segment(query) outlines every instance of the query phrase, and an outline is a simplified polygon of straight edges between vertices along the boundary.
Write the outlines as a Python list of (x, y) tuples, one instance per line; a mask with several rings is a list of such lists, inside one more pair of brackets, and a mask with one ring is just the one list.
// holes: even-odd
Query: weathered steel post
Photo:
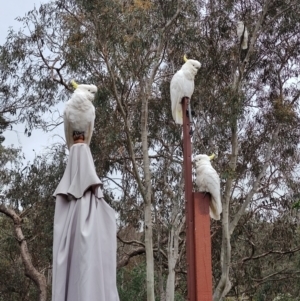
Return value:
[(188, 96), (182, 99), (183, 123), (183, 146), (184, 168), (185, 197), (186, 203), (186, 241), (187, 263), (187, 275), (188, 297), (188, 301), (212, 301), (212, 282), (211, 259), (210, 221), (209, 212), (209, 206), (210, 198), (209, 194), (197, 193), (193, 193), (192, 174), (192, 163), (191, 140), (191, 126), (187, 111), (189, 100)]
[(211, 249), (210, 219), (209, 212), (209, 205), (211, 200), (210, 193), (197, 192), (193, 193), (194, 215), (194, 221), (195, 229), (194, 233), (195, 245), (195, 259), (196, 281), (196, 291), (197, 301), (212, 301), (212, 272)]
[(187, 274), (188, 296), (188, 301), (196, 301), (196, 286), (195, 253), (194, 230), (194, 211), (192, 187), (192, 167), (191, 148), (190, 125), (190, 121), (186, 113), (187, 111), (189, 99), (187, 96), (182, 99), (183, 125), (183, 146), (184, 168), (185, 197), (186, 203), (186, 241), (187, 263)]

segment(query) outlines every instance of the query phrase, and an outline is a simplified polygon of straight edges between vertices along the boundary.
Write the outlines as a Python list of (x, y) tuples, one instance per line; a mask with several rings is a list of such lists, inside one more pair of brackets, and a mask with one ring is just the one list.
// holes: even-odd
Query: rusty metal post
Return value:
[(209, 211), (209, 206), (211, 198), (209, 193), (198, 192), (193, 194), (194, 214), (194, 220), (195, 230), (194, 234), (195, 238), (195, 257), (196, 279), (196, 291), (197, 301), (212, 301), (212, 272), (211, 249), (210, 220)]
[(192, 174), (191, 131), (190, 121), (188, 115), (186, 114), (188, 106), (189, 98), (185, 97), (182, 100), (183, 122), (183, 146), (184, 168), (185, 197), (186, 203), (186, 241), (187, 263), (187, 275), (188, 297), (188, 301), (212, 301), (212, 278), (211, 255), (210, 221), (209, 210), (210, 194), (206, 193), (193, 193)]
[(187, 96), (182, 99), (183, 125), (183, 146), (184, 168), (184, 175), (186, 208), (186, 242), (187, 264), (187, 275), (188, 297), (188, 301), (197, 301), (196, 296), (196, 284), (195, 253), (194, 230), (194, 209), (192, 187), (192, 167), (191, 148), (190, 125), (190, 121), (186, 113), (187, 111), (189, 99)]

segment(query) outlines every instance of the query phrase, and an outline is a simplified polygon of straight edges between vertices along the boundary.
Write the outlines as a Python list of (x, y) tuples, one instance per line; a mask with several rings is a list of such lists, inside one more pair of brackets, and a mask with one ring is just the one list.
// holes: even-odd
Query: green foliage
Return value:
[(293, 209), (295, 209), (299, 210), (300, 208), (300, 201), (296, 201), (292, 206)]
[(130, 301), (147, 300), (145, 280), (146, 280), (146, 269), (145, 264), (141, 264), (130, 269), (127, 268), (123, 268), (119, 270), (117, 275), (118, 289), (120, 301)]
[(8, 126), (9, 124), (7, 120), (2, 116), (0, 114), (0, 144), (2, 144), (5, 139), (4, 136), (2, 136), (3, 133)]
[[(159, 216), (154, 221), (154, 249), (161, 248), (166, 255), (169, 233), (174, 223), (174, 209), (180, 218), (185, 214), (182, 185), (182, 153), (181, 128), (172, 122), (169, 95), (169, 84), (171, 76), (182, 64), (183, 53), (202, 62), (202, 66), (196, 78), (192, 104), (195, 111), (193, 146), (194, 154), (216, 152), (218, 158), (212, 163), (221, 176), (222, 195), (229, 186), (229, 224), (250, 197), (250, 201), (230, 239), (232, 253), (229, 274), (232, 286), (229, 296), (238, 300), (244, 294), (253, 299), (271, 301), (280, 294), (286, 297), (288, 291), (294, 299), (298, 293), (299, 254), (295, 251), (299, 245), (298, 218), (290, 208), (300, 209), (298, 198), (300, 191), (298, 172), (300, 162), (299, 149), (300, 133), (298, 72), (300, 59), (299, 18), (300, 4), (296, 1), (269, 1), (262, 2), (222, 0), (216, 5), (212, 2), (182, 0), (178, 14), (176, 1), (61, 0), (44, 4), (18, 19), (30, 32), (9, 32), (7, 42), (0, 48), (0, 117), (7, 111), (20, 122), (27, 122), (29, 132), (32, 126), (46, 126), (41, 120), (41, 114), (69, 95), (69, 80), (75, 77), (78, 82), (93, 82), (100, 87), (95, 101), (96, 121), (91, 147), (97, 171), (104, 183), (105, 200), (118, 211), (119, 230), (130, 239), (145, 237), (139, 231), (143, 222), (144, 203), (138, 180), (144, 185), (144, 150), (141, 144), (141, 130), (142, 102), (147, 99), (148, 120), (147, 125), (150, 160), (153, 211)], [(51, 265), (52, 223), (54, 204), (51, 195), (63, 172), (65, 160), (62, 150), (50, 158), (37, 158), (33, 164), (23, 168), (17, 159), (18, 151), (5, 149), (0, 144), (1, 174), (1, 198), (20, 213), (25, 212), (23, 226), (35, 264), (41, 271)], [(0, 280), (0, 291), (5, 293), (5, 300), (26, 299), (22, 294), (28, 293), (34, 299), (35, 289), (24, 276), (12, 230), (8, 221), (1, 216), (0, 269), (11, 266), (11, 272)], [(145, 300), (145, 263), (122, 268), (118, 273), (118, 282), (121, 300)], [(214, 287), (219, 283), (221, 273), (222, 223), (212, 221), (213, 271)], [(184, 300), (186, 293), (184, 243), (184, 230), (180, 235), (180, 258), (176, 266), (176, 301)], [(249, 30), (249, 40), (253, 39), (251, 54), (244, 62), (247, 53), (241, 53), (235, 33), (237, 20), (244, 20)], [(168, 273), (168, 259), (162, 255), (160, 268), (164, 282)], [(237, 134), (237, 164), (232, 164), (234, 135)], [(132, 249), (120, 248), (118, 256), (127, 255), (137, 246), (133, 243)], [(16, 169), (7, 170), (6, 162), (15, 162)], [(155, 290), (158, 298), (161, 288), (157, 277)], [(6, 123), (0, 118), (0, 131), (5, 130)], [(152, 73), (156, 70), (151, 85), (147, 86)], [(258, 21), (262, 19), (262, 26), (256, 31)], [(265, 174), (260, 176), (266, 164)], [(268, 148), (272, 153), (268, 158)]]
[(286, 293), (288, 294), (280, 294), (276, 296), (273, 300), (274, 301), (299, 301), (300, 299), (299, 297), (294, 298), (290, 295), (292, 294)]
[[(146, 294), (146, 268), (145, 263), (141, 263), (135, 266), (126, 267), (118, 270), (117, 277), (118, 289), (120, 301), (137, 301), (142, 300), (147, 301)], [(185, 297), (178, 292), (175, 292), (175, 301), (184, 301)], [(159, 296), (157, 296), (155, 300), (160, 301)]]
[[(22, 231), (27, 241), (28, 247), (33, 264), (38, 271), (43, 271), (47, 277), (52, 264), (52, 246), (53, 232), (54, 200), (52, 195), (64, 171), (65, 165), (65, 157), (64, 150), (59, 148), (51, 154), (41, 157), (37, 157), (32, 164), (28, 165), (22, 169), (18, 167), (18, 161), (14, 161), (15, 165), (11, 170), (6, 170), (7, 183), (2, 191), (2, 196), (5, 196), (2, 202), (14, 209), (17, 213), (22, 214)], [(25, 300), (37, 300), (38, 292), (34, 284), (25, 276), (18, 243), (15, 237), (13, 222), (5, 216), (0, 215), (0, 268), (1, 272), (0, 283), (0, 299), (12, 301)], [(48, 299), (51, 300), (51, 294)]]

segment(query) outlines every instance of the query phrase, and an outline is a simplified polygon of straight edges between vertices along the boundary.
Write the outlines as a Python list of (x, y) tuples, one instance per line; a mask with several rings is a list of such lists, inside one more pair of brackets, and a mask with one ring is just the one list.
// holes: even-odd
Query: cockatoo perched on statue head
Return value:
[(84, 136), (84, 143), (89, 145), (90, 143), (94, 126), (95, 113), (95, 109), (92, 103), (98, 88), (94, 85), (89, 85), (81, 84), (79, 85), (73, 81), (71, 82), (75, 90), (71, 98), (67, 102), (65, 106), (64, 115), (64, 125), (66, 141), (69, 150), (74, 143), (73, 136)]
[(198, 70), (201, 66), (200, 62), (196, 60), (188, 59), (184, 56), (185, 63), (181, 68), (181, 69), (176, 72), (173, 77), (170, 84), (170, 92), (171, 102), (172, 114), (173, 118), (177, 124), (183, 124), (182, 106), (181, 102), (183, 97), (187, 97), (190, 99), (194, 91), (194, 80), (196, 73), (197, 75)]
[(193, 161), (196, 166), (196, 183), (198, 187), (200, 192), (208, 192), (211, 194), (210, 215), (212, 219), (219, 220), (220, 218), (220, 214), (222, 211), (222, 207), (220, 189), (220, 180), (219, 176), (215, 170), (212, 166), (210, 162), (214, 157), (215, 155), (209, 156), (202, 154), (199, 155), (195, 156)]
[(239, 41), (241, 45), (241, 48), (244, 50), (248, 48), (248, 31), (246, 27), (242, 21), (238, 21), (237, 24), (237, 34)]

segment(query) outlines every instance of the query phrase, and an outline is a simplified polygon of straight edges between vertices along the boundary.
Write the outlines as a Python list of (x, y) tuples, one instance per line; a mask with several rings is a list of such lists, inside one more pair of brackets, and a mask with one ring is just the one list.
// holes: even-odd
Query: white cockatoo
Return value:
[(238, 21), (237, 24), (237, 34), (240, 44), (241, 44), (241, 48), (244, 50), (248, 48), (248, 32), (247, 28), (242, 21)]
[(64, 115), (64, 126), (66, 141), (69, 150), (74, 143), (73, 136), (84, 136), (84, 143), (89, 145), (91, 140), (92, 134), (94, 127), (95, 112), (95, 108), (92, 103), (98, 88), (94, 85), (78, 84), (73, 81), (71, 82), (75, 90), (71, 98), (67, 102), (65, 106)]
[(183, 124), (183, 119), (182, 106), (181, 102), (183, 97), (188, 97), (190, 100), (194, 90), (194, 80), (196, 73), (197, 75), (198, 70), (201, 66), (200, 62), (196, 60), (188, 59), (184, 56), (185, 63), (181, 68), (181, 69), (176, 72), (173, 77), (170, 84), (170, 91), (171, 103), (172, 115), (175, 123), (179, 124)]
[(222, 211), (222, 207), (220, 189), (220, 180), (219, 176), (215, 170), (212, 166), (210, 160), (214, 159), (214, 155), (208, 156), (204, 154), (201, 154), (194, 157), (193, 162), (196, 166), (196, 184), (201, 192), (208, 192), (211, 194), (210, 213), (210, 217), (216, 220), (220, 220), (220, 214)]

